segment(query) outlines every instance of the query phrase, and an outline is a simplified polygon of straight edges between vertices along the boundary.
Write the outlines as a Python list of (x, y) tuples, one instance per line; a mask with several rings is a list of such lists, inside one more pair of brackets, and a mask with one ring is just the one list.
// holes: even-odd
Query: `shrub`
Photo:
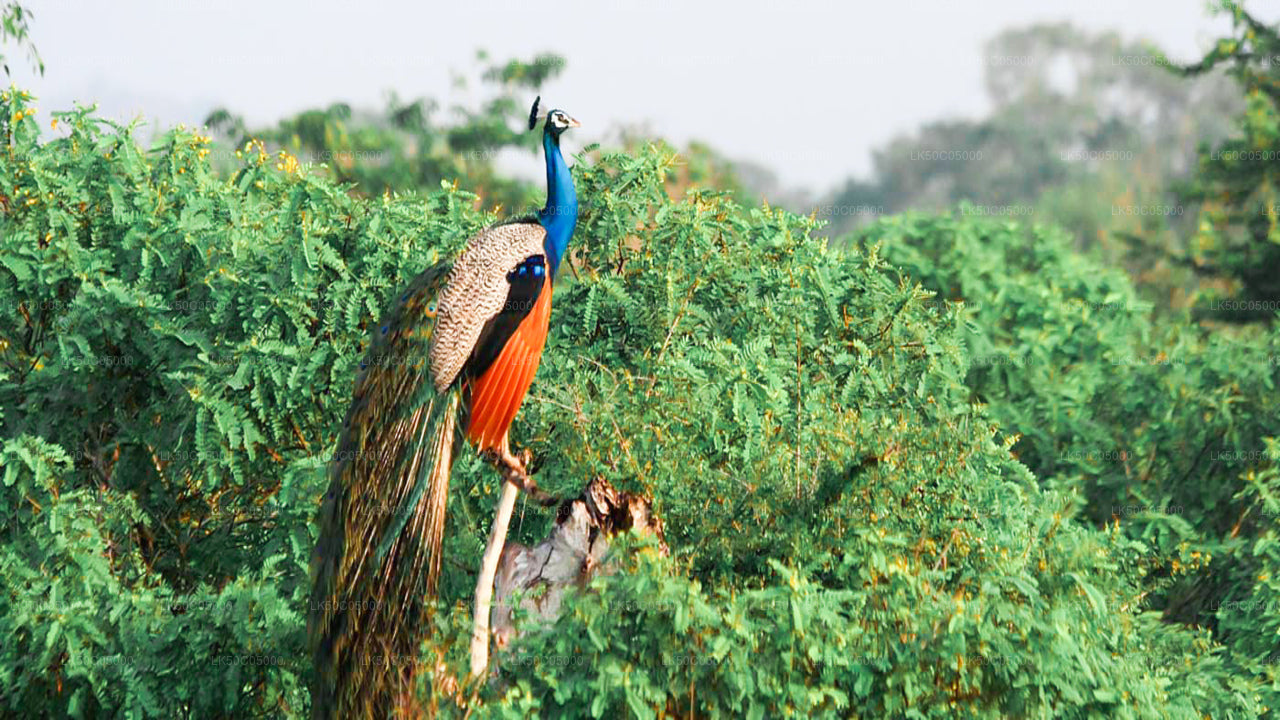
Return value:
[[(870, 227), (860, 241), (884, 245), (886, 257), (941, 298), (964, 301), (968, 320), (966, 342), (976, 357), (965, 381), (1004, 429), (1019, 434), (1013, 452), (1051, 488), (1080, 489), (1086, 502), (1081, 517), (1097, 528), (1113, 524), (1147, 548), (1144, 602), (1170, 620), (1220, 631), (1216, 637), (1230, 646), (1229, 661), (1272, 684), (1280, 668), (1280, 646), (1256, 629), (1268, 626), (1277, 609), (1270, 580), (1277, 568), (1271, 545), (1277, 529), (1274, 437), (1280, 436), (1280, 409), (1274, 389), (1280, 380), (1280, 333), (1264, 327), (1215, 332), (1189, 324), (1186, 317), (1154, 318), (1149, 305), (1138, 301), (1126, 276), (1069, 251), (1068, 239), (1057, 229), (942, 217), (903, 216)], [(1267, 702), (1273, 708), (1280, 698), (1270, 689)]]
[[(1160, 623), (1142, 602), (1148, 549), (1115, 528), (1097, 529), (1075, 519), (1082, 500), (1070, 487), (1042, 487), (1014, 456), (993, 397), (987, 410), (970, 398), (972, 323), (957, 307), (935, 308), (927, 292), (885, 263), (875, 248), (839, 254), (811, 236), (813, 221), (766, 207), (744, 209), (722, 194), (695, 190), (674, 201), (663, 192), (673, 155), (650, 148), (576, 163), (584, 209), (569, 273), (559, 289), (544, 364), (514, 434), (540, 460), (540, 484), (565, 495), (596, 474), (654, 496), (674, 558), (629, 554), (630, 570), (592, 585), (548, 632), (518, 642), (498, 684), (479, 688), (474, 710), (493, 715), (708, 714), (940, 717), (1240, 717), (1258, 713), (1257, 682), (1228, 673), (1209, 634)], [(179, 129), (145, 152), (130, 134), (82, 110), (58, 116), (70, 135), (43, 143), (24, 96), (9, 94), (0, 108), (0, 237), (0, 418), (4, 428), (0, 563), (7, 581), (0, 597), (0, 669), (6, 709), (79, 716), (301, 716), (308, 708), (303, 630), (311, 524), (371, 318), (404, 282), (496, 218), (475, 209), (475, 197), (448, 184), (426, 195), (355, 200), (290, 157), (251, 152), (230, 178), (209, 172), (205, 138)], [(498, 488), (492, 473), (468, 453), (455, 469), (442, 586), (424, 702), (449, 712), (465, 656), (467, 601)], [(523, 508), (512, 535), (524, 541), (544, 535), (550, 516)]]

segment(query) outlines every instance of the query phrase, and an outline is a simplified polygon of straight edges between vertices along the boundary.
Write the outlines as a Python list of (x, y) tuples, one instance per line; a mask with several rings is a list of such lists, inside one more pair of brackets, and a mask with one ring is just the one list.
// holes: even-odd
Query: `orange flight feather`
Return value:
[(520, 324), (497, 357), (483, 375), (475, 381), (472, 391), (473, 404), (467, 432), (468, 438), (482, 450), (497, 450), (507, 432), (535, 376), (548, 331), (551, 305), (552, 286), (549, 276), (533, 308)]

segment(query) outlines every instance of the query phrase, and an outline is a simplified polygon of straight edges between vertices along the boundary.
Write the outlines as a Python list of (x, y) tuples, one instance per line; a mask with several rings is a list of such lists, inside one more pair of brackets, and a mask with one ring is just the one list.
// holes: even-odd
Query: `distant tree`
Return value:
[[(940, 209), (968, 199), (979, 208), (1017, 206), (1036, 219), (1061, 222), (1090, 243), (1113, 223), (1112, 205), (1131, 205), (1161, 197), (1169, 177), (1190, 171), (1198, 139), (1223, 137), (1228, 129), (1223, 111), (1239, 104), (1228, 80), (1217, 72), (1190, 84), (1169, 74), (1162, 68), (1163, 54), (1142, 42), (1127, 42), (1114, 32), (1092, 34), (1062, 22), (1006, 31), (992, 39), (984, 48), (985, 85), (993, 110), (980, 120), (945, 120), (927, 124), (914, 134), (900, 136), (873, 154), (873, 176), (868, 180), (852, 179), (827, 203), (834, 207), (871, 204), (882, 205), (884, 214), (910, 209)], [(859, 214), (833, 213), (830, 232), (838, 235), (862, 223)]]
[(462, 180), (486, 202), (518, 211), (533, 203), (533, 189), (527, 183), (499, 176), (493, 169), (498, 155), (507, 150), (535, 151), (538, 136), (527, 132), (528, 107), (539, 87), (562, 71), (565, 61), (555, 54), (541, 54), (528, 61), (514, 60), (490, 65), (487, 53), (479, 52), (476, 60), (485, 65), (480, 80), (497, 93), (478, 109), (456, 106), (450, 109), (457, 120), (452, 122), (438, 119), (439, 103), (426, 97), (405, 102), (393, 94), (381, 112), (358, 111), (345, 103), (335, 103), (324, 109), (307, 110), (280, 121), (274, 128), (249, 129), (241, 118), (223, 107), (210, 114), (205, 123), (224, 140), (240, 149), (257, 139), (268, 148), (287, 151), (303, 162), (325, 163), (328, 173), (341, 183), (351, 184), (359, 195), (375, 195), (388, 191), (438, 188), (442, 181)]
[(1201, 273), (1230, 279), (1230, 297), (1211, 296), (1200, 306), (1206, 313), (1220, 319), (1243, 321), (1274, 318), (1280, 303), (1280, 159), (1280, 37), (1275, 26), (1267, 26), (1234, 3), (1226, 3), (1223, 10), (1231, 15), (1234, 28), (1232, 37), (1221, 39), (1198, 64), (1174, 68), (1179, 76), (1198, 77), (1222, 66), (1244, 90), (1245, 109), (1237, 121), (1237, 133), (1217, 147), (1205, 146), (1200, 152), (1198, 169), (1193, 179), (1180, 187), (1180, 195), (1187, 203), (1200, 203), (1197, 230), (1188, 250), (1188, 259)]

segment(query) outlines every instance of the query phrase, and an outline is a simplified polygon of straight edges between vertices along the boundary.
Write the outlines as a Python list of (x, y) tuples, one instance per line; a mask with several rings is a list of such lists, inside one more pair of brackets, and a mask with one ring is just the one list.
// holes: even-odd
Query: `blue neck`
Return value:
[(539, 213), (539, 221), (547, 232), (544, 246), (552, 280), (556, 277), (563, 255), (576, 226), (578, 211), (577, 197), (570, 171), (561, 154), (558, 138), (549, 132), (544, 132), (543, 139), (547, 173), (547, 204)]

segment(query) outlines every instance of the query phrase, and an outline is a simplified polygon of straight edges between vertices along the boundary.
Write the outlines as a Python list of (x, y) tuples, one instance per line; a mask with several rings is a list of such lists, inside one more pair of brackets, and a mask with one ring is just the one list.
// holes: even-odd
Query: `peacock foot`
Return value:
[(532, 454), (527, 448), (513, 454), (505, 438), (499, 448), (485, 451), (486, 459), (497, 468), (505, 480), (511, 482), (541, 505), (549, 507), (559, 503), (559, 499), (542, 491), (527, 470), (532, 463)]
[(487, 461), (502, 473), (506, 477), (519, 485), (529, 476), (528, 469), (531, 459), (531, 455), (527, 449), (517, 454), (512, 453), (507, 445), (504, 443), (498, 448), (486, 450), (484, 454)]

